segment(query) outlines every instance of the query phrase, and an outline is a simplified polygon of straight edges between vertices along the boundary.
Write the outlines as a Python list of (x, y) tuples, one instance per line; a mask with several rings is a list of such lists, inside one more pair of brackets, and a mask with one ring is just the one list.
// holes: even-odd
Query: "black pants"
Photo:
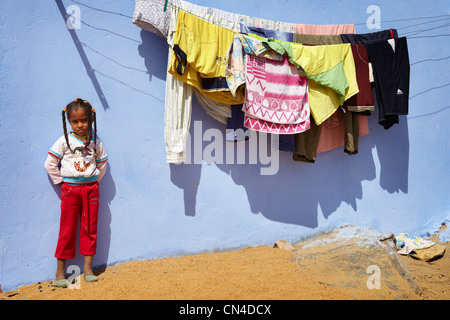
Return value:
[[(404, 115), (408, 114), (410, 71), (409, 57), (406, 37), (399, 38), (396, 29), (390, 29), (372, 33), (362, 34), (342, 34), (341, 37), (344, 43), (360, 44), (364, 44), (368, 54), (373, 69), (374, 77), (374, 102), (375, 106), (378, 110), (378, 122), (387, 130), (399, 121), (399, 115)], [(387, 40), (390, 39), (395, 42), (395, 50)]]
[(376, 93), (379, 110), (379, 117), (378, 122), (387, 130), (399, 121), (399, 115), (408, 115), (410, 72), (410, 67), (406, 37), (391, 40), (395, 43), (394, 49), (388, 41), (369, 41), (364, 44), (368, 52), (369, 58), (372, 64), (374, 75), (374, 85)]

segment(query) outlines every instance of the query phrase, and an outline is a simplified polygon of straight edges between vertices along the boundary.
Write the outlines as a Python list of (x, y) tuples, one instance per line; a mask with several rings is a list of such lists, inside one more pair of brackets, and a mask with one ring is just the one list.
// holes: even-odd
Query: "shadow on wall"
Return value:
[[(97, 27), (92, 24), (80, 19), (80, 23), (85, 27), (109, 33), (112, 36), (127, 40), (133, 43), (139, 43), (138, 48), (139, 53), (144, 59), (146, 70), (142, 70), (138, 68), (132, 67), (105, 54), (96, 50), (86, 43), (80, 41), (75, 30), (67, 27), (69, 16), (61, 0), (55, 0), (64, 22), (62, 26), (68, 30), (82, 62), (104, 109), (109, 109), (109, 105), (96, 75), (100, 75), (103, 77), (116, 82), (129, 89), (151, 97), (162, 102), (160, 98), (148, 92), (123, 81), (119, 72), (114, 75), (108, 74), (111, 70), (104, 72), (93, 69), (87, 56), (85, 50), (100, 56), (104, 59), (114, 63), (115, 65), (124, 70), (140, 73), (145, 73), (149, 75), (149, 81), (152, 81), (153, 75), (161, 79), (165, 79), (165, 75), (167, 60), (167, 43), (163, 38), (157, 36), (152, 33), (141, 30), (141, 42), (135, 39), (111, 30)], [(82, 5), (92, 10), (106, 14), (113, 15), (115, 20), (119, 16), (128, 19), (128, 22), (133, 18), (116, 12), (104, 10), (73, 1), (79, 5)], [(121, 25), (118, 21), (117, 25)]]
[(111, 240), (111, 228), (110, 228), (112, 217), (110, 207), (116, 193), (116, 188), (111, 172), (111, 166), (108, 162), (107, 170), (100, 183), (100, 203), (98, 221), (98, 225), (97, 252), (94, 258), (93, 264), (96, 269), (105, 267), (108, 261), (109, 252)]
[[(97, 79), (95, 72), (91, 66), (81, 43), (74, 29), (72, 28), (66, 28), (69, 32), (77, 50), (84, 65), (87, 73), (92, 82), (92, 83), (101, 102), (104, 110), (110, 109), (101, 87)], [(61, 0), (55, 0), (55, 1), (62, 16), (65, 26), (69, 17), (63, 4)]]
[(156, 76), (157, 78), (165, 80), (166, 76), (167, 69), (168, 49), (169, 47), (165, 39), (153, 33), (144, 30), (140, 30), (140, 35), (142, 42), (138, 47), (138, 52), (141, 57), (144, 58), (144, 64), (147, 70), (147, 74), (149, 75), (149, 81), (152, 81), (152, 76)]
[(402, 192), (408, 194), (409, 151), (409, 145), (408, 124), (406, 116), (400, 116), (400, 123), (387, 130), (385, 130), (375, 122), (374, 124), (375, 128), (371, 133), (374, 137), (374, 144), (377, 150), (378, 158), (380, 162), (380, 185), (382, 188), (390, 193), (395, 193)]
[(197, 193), (200, 181), (201, 171), (201, 164), (187, 164), (181, 163), (183, 164), (170, 164), (170, 178), (172, 182), (178, 187), (183, 190), (183, 194), (185, 211), (185, 216), (195, 216), (196, 212), (196, 203)]
[[(245, 188), (252, 213), (260, 213), (268, 219), (279, 222), (294, 224), (315, 228), (318, 224), (319, 205), (324, 218), (328, 218), (343, 202), (348, 204), (357, 212), (357, 200), (363, 200), (362, 181), (376, 179), (376, 167), (371, 150), (376, 148), (380, 165), (380, 186), (389, 193), (400, 192), (408, 193), (408, 173), (409, 153), (408, 130), (406, 118), (402, 118), (399, 124), (388, 130), (384, 130), (377, 122), (375, 113), (369, 119), (369, 134), (360, 138), (358, 155), (350, 156), (343, 152), (343, 148), (339, 148), (317, 155), (316, 163), (310, 164), (292, 161), (292, 153), (279, 151), (279, 171), (274, 175), (260, 175), (260, 169), (267, 166), (260, 163), (248, 164), (248, 142), (246, 142), (246, 164), (216, 164), (217, 168), (228, 174), (236, 185), (241, 185)], [(184, 191), (185, 215), (195, 216), (197, 192), (200, 184), (201, 170), (203, 164), (196, 164), (191, 153), (191, 164), (170, 165), (171, 181)], [(194, 99), (190, 134), (192, 139), (195, 134), (192, 123), (202, 121), (202, 135), (210, 128), (220, 129), (225, 137), (225, 126), (207, 115)], [(233, 143), (223, 140), (221, 149), (226, 151), (226, 144)], [(213, 142), (203, 141), (202, 150)]]

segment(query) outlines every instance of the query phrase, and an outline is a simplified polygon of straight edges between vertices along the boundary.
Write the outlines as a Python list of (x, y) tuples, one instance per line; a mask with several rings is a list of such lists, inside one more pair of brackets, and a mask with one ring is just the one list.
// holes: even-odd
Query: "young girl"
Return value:
[[(45, 167), (54, 184), (62, 184), (61, 197), (61, 212), (59, 236), (55, 254), (57, 261), (56, 282), (52, 285), (60, 287), (68, 287), (68, 282), (65, 278), (65, 260), (75, 258), (76, 234), (79, 217), (81, 222), (80, 233), (80, 253), (84, 255), (84, 277), (87, 282), (97, 281), (97, 277), (92, 272), (92, 260), (96, 252), (97, 240), (97, 222), (99, 203), (99, 182), (105, 173), (108, 158), (102, 143), (97, 138), (97, 129), (96, 114), (90, 103), (84, 100), (77, 98), (66, 106), (62, 112), (64, 135), (57, 140), (51, 148), (45, 163)], [(66, 116), (73, 131), (67, 134), (66, 126)]]

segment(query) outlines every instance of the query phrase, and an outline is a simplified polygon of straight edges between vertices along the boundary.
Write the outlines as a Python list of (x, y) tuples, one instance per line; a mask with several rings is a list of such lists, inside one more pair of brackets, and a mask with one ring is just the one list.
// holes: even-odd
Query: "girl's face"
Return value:
[(88, 118), (86, 112), (83, 108), (79, 107), (80, 108), (76, 108), (72, 109), (69, 118), (69, 122), (73, 130), (76, 134), (80, 136), (84, 136), (88, 134), (88, 128), (89, 130), (88, 122)]

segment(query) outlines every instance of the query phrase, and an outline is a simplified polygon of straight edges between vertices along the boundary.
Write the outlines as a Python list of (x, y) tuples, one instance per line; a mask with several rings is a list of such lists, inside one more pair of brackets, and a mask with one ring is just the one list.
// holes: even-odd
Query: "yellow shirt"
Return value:
[(215, 25), (188, 13), (180, 10), (178, 14), (176, 32), (173, 40), (174, 50), (173, 50), (168, 72), (177, 79), (195, 87), (201, 91), (204, 95), (218, 102), (226, 104), (238, 104), (243, 103), (244, 97), (242, 93), (235, 98), (231, 93), (226, 81), (225, 72), (227, 65), (227, 56), (229, 48), (233, 41), (234, 31)]

